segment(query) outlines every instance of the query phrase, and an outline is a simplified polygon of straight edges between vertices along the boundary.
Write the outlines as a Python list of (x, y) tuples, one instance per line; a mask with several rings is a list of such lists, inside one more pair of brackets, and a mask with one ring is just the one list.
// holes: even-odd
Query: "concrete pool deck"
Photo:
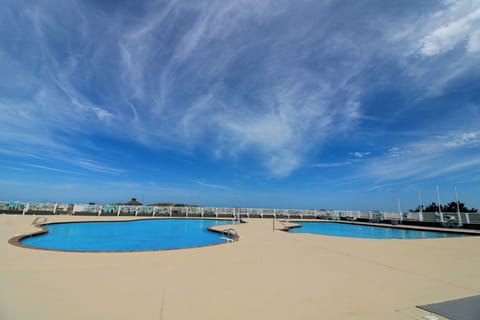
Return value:
[[(37, 319), (164, 319), (394, 319), (403, 320), (420, 319), (429, 314), (416, 306), (480, 294), (480, 237), (404, 240), (358, 239), (272, 231), (272, 220), (251, 219), (245, 224), (234, 226), (241, 238), (239, 242), (199, 248), (164, 251), (121, 253), (82, 253), (35, 250), (12, 246), (7, 241), (14, 236), (39, 231), (31, 225), (35, 216), (0, 215), (0, 319), (10, 320)], [(48, 216), (48, 222), (99, 220), (129, 220), (133, 217), (102, 217)]]

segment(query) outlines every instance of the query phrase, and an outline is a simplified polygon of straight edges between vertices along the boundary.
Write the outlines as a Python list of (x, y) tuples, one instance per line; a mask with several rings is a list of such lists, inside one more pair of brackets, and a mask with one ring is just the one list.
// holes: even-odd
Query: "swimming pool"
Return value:
[(408, 229), (394, 228), (379, 226), (374, 226), (355, 224), (324, 222), (295, 222), (300, 225), (300, 227), (290, 229), (289, 232), (298, 233), (309, 233), (335, 236), (361, 238), (388, 239), (411, 239), (434, 238), (460, 237), (467, 236), (467, 234), (447, 232), (428, 231)]
[(224, 220), (189, 219), (144, 219), (146, 220), (91, 222), (77, 222), (46, 224), (41, 226), (49, 230), (45, 233), (20, 239), (20, 245), (36, 248), (55, 250), (74, 251), (135, 251), (176, 249), (211, 245), (225, 242), (221, 234), (208, 230), (210, 226), (232, 224), (232, 221)]

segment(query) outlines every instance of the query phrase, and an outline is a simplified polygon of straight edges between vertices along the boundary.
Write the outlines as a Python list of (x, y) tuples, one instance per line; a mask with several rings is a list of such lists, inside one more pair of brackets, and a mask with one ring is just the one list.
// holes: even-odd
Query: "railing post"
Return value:
[(401, 199), (397, 199), (399, 214), (399, 221), (401, 222), (403, 219), (403, 213), (401, 209), (400, 200)]
[(22, 214), (25, 215), (26, 213), (27, 211), (28, 213), (29, 208), (29, 204), (28, 201), (24, 208)]
[(459, 225), (460, 227), (462, 224), (462, 222), (460, 209), (458, 197), (458, 194), (455, 186), (454, 188), (456, 200), (457, 210), (457, 217)]
[(438, 185), (436, 187), (437, 198), (438, 200), (438, 209), (440, 216), (440, 222), (443, 223), (444, 221), (443, 212), (442, 214), (441, 206), (440, 195)]

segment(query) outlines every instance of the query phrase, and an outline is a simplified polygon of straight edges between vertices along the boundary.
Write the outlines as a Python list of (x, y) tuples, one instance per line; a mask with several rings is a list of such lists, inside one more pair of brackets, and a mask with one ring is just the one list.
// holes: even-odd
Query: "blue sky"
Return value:
[(480, 5), (479, 1), (224, 1), (41, 1), (3, 0), (0, 15), (0, 198), (5, 200), (109, 203), (135, 197), (146, 202), (183, 202), (209, 206), (396, 210), (398, 198), (404, 210), (416, 207), (418, 190), (424, 202), (436, 201), (435, 186), (439, 185), (442, 202), (454, 200), (454, 185), (467, 206), (480, 207)]

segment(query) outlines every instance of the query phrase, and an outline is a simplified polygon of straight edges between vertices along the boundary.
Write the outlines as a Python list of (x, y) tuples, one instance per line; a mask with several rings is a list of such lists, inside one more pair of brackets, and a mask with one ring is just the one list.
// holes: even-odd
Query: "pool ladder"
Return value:
[(42, 217), (40, 216), (38, 217), (37, 217), (33, 220), (32, 225), (37, 226), (42, 225), (40, 224), (46, 223), (48, 219), (46, 217)]
[(229, 228), (222, 231), (222, 239), (228, 241), (226, 242), (232, 243), (239, 240), (239, 236), (235, 229), (231, 228)]

